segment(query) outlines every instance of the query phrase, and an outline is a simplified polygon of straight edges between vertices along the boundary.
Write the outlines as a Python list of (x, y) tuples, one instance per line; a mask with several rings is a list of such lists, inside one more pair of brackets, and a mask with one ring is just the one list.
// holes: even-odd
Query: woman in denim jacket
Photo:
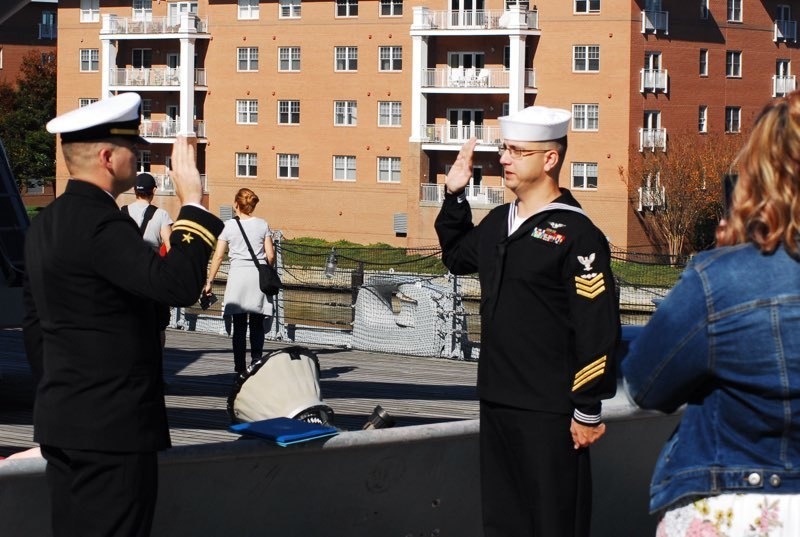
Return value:
[(686, 404), (681, 422), (663, 449), (652, 476), (650, 511), (662, 513), (657, 536), (800, 536), (800, 248), (800, 93), (794, 92), (769, 104), (757, 119), (752, 134), (737, 159), (739, 179), (734, 191), (730, 216), (717, 230), (718, 248), (698, 254), (659, 307), (621, 365), (631, 396), (640, 407), (671, 412)]

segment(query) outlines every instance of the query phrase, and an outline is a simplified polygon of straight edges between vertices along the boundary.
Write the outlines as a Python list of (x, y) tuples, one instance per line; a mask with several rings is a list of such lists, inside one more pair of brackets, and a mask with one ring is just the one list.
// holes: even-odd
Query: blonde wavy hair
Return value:
[(752, 242), (764, 253), (773, 253), (781, 244), (794, 256), (798, 256), (798, 239), (800, 235), (800, 91), (795, 91), (786, 96), (774, 100), (763, 109), (757, 119), (748, 140), (736, 159), (735, 164), (739, 177), (733, 192), (731, 212), (717, 234), (718, 245), (729, 245)]
[(237, 193), (235, 197), (235, 202), (240, 211), (246, 215), (250, 215), (253, 211), (260, 200), (256, 194), (251, 190), (247, 188), (241, 188)]

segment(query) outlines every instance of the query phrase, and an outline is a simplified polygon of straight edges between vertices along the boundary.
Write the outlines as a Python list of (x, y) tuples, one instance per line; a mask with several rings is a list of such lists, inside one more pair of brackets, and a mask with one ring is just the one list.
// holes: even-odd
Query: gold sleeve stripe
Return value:
[(574, 392), (578, 390), (582, 386), (597, 377), (601, 376), (604, 373), (602, 368), (591, 375), (585, 378), (581, 381), (574, 384), (572, 390)]
[(591, 286), (599, 282), (603, 281), (603, 273), (599, 273), (590, 279), (579, 276), (575, 276), (575, 280), (577, 283), (581, 283), (587, 286)]
[(603, 365), (604, 366), (607, 359), (607, 355), (604, 355), (599, 358), (586, 366), (576, 373), (575, 377), (576, 379), (583, 375), (591, 369), (592, 369), (599, 365)]
[(576, 293), (587, 298), (592, 299), (605, 291), (605, 287), (603, 274), (599, 274), (593, 278), (588, 279), (577, 276), (575, 277), (576, 289)]
[(190, 220), (179, 220), (172, 226), (172, 231), (189, 231), (197, 235), (212, 248), (214, 248), (216, 243), (216, 237), (204, 227)]
[(606, 362), (606, 356), (602, 356), (602, 357), (583, 368), (575, 376), (572, 391), (576, 390), (590, 380), (604, 373)]

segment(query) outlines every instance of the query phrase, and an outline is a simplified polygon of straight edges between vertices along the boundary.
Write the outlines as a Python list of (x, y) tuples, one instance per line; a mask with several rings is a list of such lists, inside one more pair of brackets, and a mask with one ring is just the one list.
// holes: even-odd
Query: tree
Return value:
[(9, 86), (0, 87), (0, 136), (6, 148), (13, 172), (20, 187), (31, 182), (51, 182), (55, 175), (55, 136), (46, 131), (45, 124), (56, 115), (56, 64), (54, 55), (43, 56), (40, 51), (31, 51), (23, 59), (19, 78), (15, 87)]
[(722, 215), (722, 195), (721, 178), (729, 169), (745, 139), (744, 135), (734, 134), (712, 133), (702, 135), (687, 132), (670, 135), (666, 152), (646, 150), (632, 157), (628, 171), (621, 166), (619, 170), (621, 179), (628, 185), (629, 200), (633, 209), (650, 241), (659, 252), (675, 256), (691, 253), (689, 248), (698, 246), (696, 237), (708, 234), (709, 222), (717, 223)]

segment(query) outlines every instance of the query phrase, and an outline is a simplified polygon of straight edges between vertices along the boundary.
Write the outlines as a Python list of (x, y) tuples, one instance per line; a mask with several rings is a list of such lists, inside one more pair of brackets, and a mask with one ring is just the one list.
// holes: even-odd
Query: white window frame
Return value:
[(595, 14), (600, 13), (600, 0), (575, 0), (573, 5), (574, 9), (573, 14)]
[(79, 102), (78, 104), (79, 108), (81, 108), (98, 101), (100, 99), (96, 98), (79, 98)]
[(291, 46), (289, 47), (279, 47), (278, 52), (278, 72), (299, 72), (301, 69), (301, 47), (297, 46)]
[(237, 20), (259, 20), (259, 0), (237, 0)]
[(278, 100), (278, 125), (296, 125), (300, 124), (300, 101), (288, 99), (289, 100)]
[(297, 19), (301, 18), (301, 4), (302, 0), (279, 0), (279, 19)]
[[(99, 72), (99, 49), (80, 49), (79, 54), (79, 68), (80, 72)], [(84, 64), (87, 64), (87, 68), (84, 68)]]
[(351, 182), (355, 182), (357, 169), (356, 157), (351, 155), (333, 155), (333, 181)]
[(725, 109), (725, 133), (741, 133), (741, 107), (737, 106), (727, 106)]
[[(358, 69), (358, 46), (336, 46), (334, 50), (334, 71), (339, 72), (356, 72)], [(342, 61), (345, 68), (339, 68)]]
[(238, 99), (236, 102), (236, 123), (240, 125), (258, 125), (258, 99)]
[(398, 72), (402, 71), (402, 46), (379, 46), (378, 70), (381, 72)]
[(599, 131), (599, 103), (580, 103), (572, 105), (573, 118), (572, 123), (572, 131)]
[(699, 77), (708, 77), (708, 67), (709, 53), (708, 49), (701, 48), (699, 54)]
[(258, 169), (257, 157), (257, 153), (248, 152), (240, 153), (235, 153), (236, 163), (235, 177), (252, 178), (257, 176)]
[(726, 78), (742, 78), (742, 51), (730, 50), (726, 52)]
[(390, 127), (394, 128), (401, 127), (402, 113), (402, 101), (378, 101), (378, 127)]
[(743, 22), (743, 4), (742, 0), (727, 0), (727, 22)]
[(142, 120), (150, 120), (152, 116), (152, 110), (153, 98), (142, 98), (141, 102), (140, 115)]
[(379, 5), (379, 17), (399, 17), (403, 15), (403, 0), (380, 0)]
[(152, 0), (132, 0), (132, 21), (152, 21)]
[(80, 14), (79, 23), (95, 23), (100, 21), (100, 17), (99, 0), (81, 0), (80, 5)]
[(336, 0), (334, 7), (335, 9), (335, 18), (353, 18), (358, 17), (358, 0)]
[(397, 184), (401, 182), (401, 161), (400, 157), (378, 157), (377, 162), (377, 183), (386, 183)]
[(153, 49), (149, 48), (133, 48), (131, 51), (131, 66), (136, 69), (148, 69), (152, 68)]
[(353, 100), (338, 100), (334, 102), (334, 126), (357, 126), (357, 101)]
[(150, 172), (152, 163), (152, 154), (151, 150), (147, 149), (139, 149), (137, 152), (137, 170), (140, 172)]
[[(571, 188), (577, 190), (583, 190), (594, 191), (598, 190), (599, 181), (598, 164), (597, 162), (571, 162)], [(594, 179), (594, 186), (590, 185), (590, 179)], [(576, 179), (581, 179), (580, 184), (576, 183)], [(589, 174), (594, 170), (594, 175)]]
[(709, 9), (709, 0), (700, 0), (700, 19), (703, 20), (707, 20), (709, 17), (710, 12)]
[(279, 153), (276, 160), (277, 166), (276, 174), (278, 179), (293, 180), (299, 179), (299, 154), (295, 154)]
[[(577, 73), (586, 72), (600, 72), (600, 45), (574, 45), (573, 48), (572, 71)], [(596, 62), (596, 69), (591, 68), (593, 62)], [(580, 61), (582, 63), (584, 68), (580, 68), (579, 63)]]
[[(258, 72), (259, 52), (258, 47), (237, 47), (237, 56), (236, 60), (237, 64), (237, 72)], [(244, 62), (246, 68), (242, 69), (242, 63)]]
[(698, 133), (708, 133), (708, 105), (699, 105), (698, 110)]

